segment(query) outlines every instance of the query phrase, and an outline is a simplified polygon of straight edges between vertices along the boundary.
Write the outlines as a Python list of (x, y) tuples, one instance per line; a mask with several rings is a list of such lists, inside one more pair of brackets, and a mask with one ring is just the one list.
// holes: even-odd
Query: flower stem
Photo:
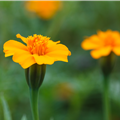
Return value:
[(33, 90), (35, 89), (30, 89), (30, 99), (32, 112), (33, 118), (33, 120), (39, 120), (38, 107), (38, 89)]
[(105, 77), (104, 75), (104, 94), (103, 99), (104, 105), (103, 103), (104, 107), (104, 120), (110, 120), (110, 110), (109, 97), (109, 81), (108, 77)]

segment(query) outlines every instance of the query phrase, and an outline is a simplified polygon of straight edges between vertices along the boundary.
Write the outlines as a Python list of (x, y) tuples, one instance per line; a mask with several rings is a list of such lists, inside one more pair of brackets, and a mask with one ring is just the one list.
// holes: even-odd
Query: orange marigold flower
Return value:
[(52, 18), (55, 13), (59, 10), (61, 6), (61, 2), (59, 1), (28, 1), (26, 4), (27, 11), (28, 10), (32, 12), (34, 12), (39, 16), (44, 19), (48, 19)]
[(97, 35), (93, 35), (87, 38), (83, 41), (81, 45), (83, 49), (88, 50), (92, 50), (91, 52), (91, 56), (96, 59), (97, 59), (103, 56), (108, 56), (112, 51), (117, 55), (119, 56), (120, 54), (120, 33), (118, 31), (114, 31), (108, 30), (105, 32), (99, 31), (98, 30)]
[(70, 57), (71, 53), (66, 46), (62, 44), (57, 44), (61, 42), (60, 41), (54, 42), (48, 37), (40, 35), (35, 34), (32, 36), (28, 36), (27, 38), (23, 37), (19, 34), (16, 35), (17, 38), (21, 38), (22, 40), (26, 45), (23, 44), (19, 42), (14, 40), (10, 40), (5, 43), (3, 47), (4, 49), (5, 57), (11, 56), (13, 55), (12, 59), (13, 59), (14, 62), (18, 63), (25, 69), (36, 63), (40, 65), (44, 64), (48, 64), (50, 65), (54, 63), (56, 61), (61, 61), (68, 62), (67, 56), (69, 55)]

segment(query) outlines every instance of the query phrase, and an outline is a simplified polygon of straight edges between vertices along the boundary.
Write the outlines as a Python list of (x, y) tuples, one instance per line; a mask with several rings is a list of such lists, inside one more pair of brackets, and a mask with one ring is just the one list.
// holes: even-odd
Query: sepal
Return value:
[(104, 77), (108, 77), (110, 74), (114, 66), (115, 62), (115, 55), (112, 51), (109, 55), (104, 57), (100, 58), (100, 63), (101, 67)]
[(34, 89), (39, 89), (39, 88), (41, 85), (44, 79), (45, 74), (46, 70), (46, 65), (44, 64), (41, 65), (35, 64), (29, 67), (30, 68), (25, 69), (25, 74), (27, 83), (29, 87), (29, 88)]

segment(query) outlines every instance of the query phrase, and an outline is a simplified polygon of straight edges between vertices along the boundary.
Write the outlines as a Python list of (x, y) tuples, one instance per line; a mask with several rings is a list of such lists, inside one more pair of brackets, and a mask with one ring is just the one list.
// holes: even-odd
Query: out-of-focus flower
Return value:
[(117, 55), (119, 56), (120, 54), (120, 33), (118, 31), (114, 31), (108, 30), (106, 32), (98, 31), (97, 35), (93, 35), (87, 38), (83, 41), (81, 45), (83, 49), (88, 50), (92, 50), (91, 52), (91, 56), (96, 59), (97, 59), (103, 56), (108, 56), (112, 51)]
[(32, 12), (34, 12), (43, 19), (48, 19), (52, 18), (55, 14), (61, 7), (61, 1), (27, 1), (26, 4), (27, 11), (28, 10)]
[(70, 55), (71, 55), (71, 53), (66, 46), (62, 44), (57, 44), (61, 42), (60, 41), (54, 42), (48, 37), (40, 35), (35, 34), (32, 36), (28, 36), (27, 38), (23, 37), (19, 34), (16, 35), (17, 38), (21, 38), (22, 40), (26, 45), (23, 44), (19, 42), (14, 40), (10, 40), (5, 43), (3, 47), (4, 49), (5, 57), (6, 57), (14, 55), (13, 56), (12, 58), (14, 62), (18, 63), (25, 69), (36, 63), (39, 65), (46, 64), (52, 65), (55, 61), (61, 61), (68, 62), (67, 56)]
[(56, 92), (56, 97), (60, 100), (66, 100), (70, 99), (70, 98), (73, 94), (73, 90), (71, 86), (69, 85), (71, 84), (66, 83), (62, 83), (57, 86), (56, 87), (55, 94)]

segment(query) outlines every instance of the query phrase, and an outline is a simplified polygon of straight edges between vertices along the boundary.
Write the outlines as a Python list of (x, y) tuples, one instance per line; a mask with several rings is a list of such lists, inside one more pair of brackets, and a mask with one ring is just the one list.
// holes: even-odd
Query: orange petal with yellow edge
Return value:
[(93, 50), (90, 52), (92, 57), (95, 59), (97, 59), (103, 56), (105, 56), (109, 55), (112, 49), (111, 46), (106, 46), (108, 47), (105, 47), (98, 49)]

